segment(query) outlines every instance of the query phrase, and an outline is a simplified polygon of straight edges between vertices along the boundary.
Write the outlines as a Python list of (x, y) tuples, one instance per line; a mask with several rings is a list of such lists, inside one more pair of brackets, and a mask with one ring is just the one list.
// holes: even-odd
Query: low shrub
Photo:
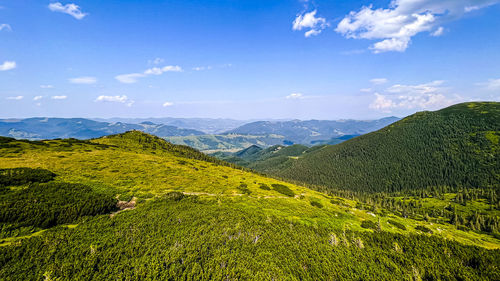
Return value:
[(290, 197), (294, 197), (295, 195), (295, 193), (287, 186), (280, 184), (272, 184), (273, 189), (278, 192), (282, 194)]

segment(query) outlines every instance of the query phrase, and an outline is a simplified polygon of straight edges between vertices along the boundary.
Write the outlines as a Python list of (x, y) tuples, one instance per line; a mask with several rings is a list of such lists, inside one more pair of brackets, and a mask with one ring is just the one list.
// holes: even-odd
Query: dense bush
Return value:
[(280, 184), (272, 184), (273, 189), (278, 192), (282, 194), (290, 197), (294, 197), (295, 195), (295, 193), (287, 186)]
[(56, 175), (50, 171), (44, 169), (38, 168), (34, 169), (21, 167), (23, 168), (0, 169), (0, 186), (16, 186), (31, 183), (37, 182), (42, 183), (50, 181), (54, 179)]
[(323, 205), (318, 201), (311, 201), (310, 204), (315, 207), (322, 208), (323, 208)]
[(271, 188), (267, 185), (263, 183), (260, 183), (259, 186), (260, 189), (267, 190), (271, 190)]
[(364, 220), (363, 222), (362, 220), (361, 227), (368, 229), (378, 230), (376, 229), (378, 228), (376, 223), (370, 220)]
[(98, 214), (108, 213), (116, 209), (117, 200), (112, 195), (97, 193), (89, 186), (78, 184), (52, 182), (50, 183), (37, 183), (31, 184), (27, 189), (11, 190), (0, 195), (0, 223), (14, 223), (20, 226), (35, 226), (45, 228), (60, 224), (72, 222), (83, 216), (90, 216)]
[(426, 226), (420, 225), (418, 226), (416, 226), (415, 229), (421, 231), (425, 233), (429, 233), (431, 234), (433, 233), (431, 229), (427, 228)]
[(402, 230), (406, 230), (406, 226), (396, 221), (392, 220), (388, 220), (388, 224), (389, 223), (398, 228)]

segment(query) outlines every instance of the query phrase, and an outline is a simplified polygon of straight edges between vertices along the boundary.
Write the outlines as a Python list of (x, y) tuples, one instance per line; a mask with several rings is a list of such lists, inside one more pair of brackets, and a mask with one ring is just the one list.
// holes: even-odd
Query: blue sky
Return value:
[(500, 100), (500, 0), (439, 0), (349, 1), (187, 1), (57, 1), (29, 0), (0, 1), (0, 118), (43, 116), (61, 117), (224, 117), (239, 119), (291, 118), (306, 119), (335, 119), (344, 118), (369, 119), (392, 115), (403, 116), (417, 111), (438, 109), (454, 103), (473, 100)]

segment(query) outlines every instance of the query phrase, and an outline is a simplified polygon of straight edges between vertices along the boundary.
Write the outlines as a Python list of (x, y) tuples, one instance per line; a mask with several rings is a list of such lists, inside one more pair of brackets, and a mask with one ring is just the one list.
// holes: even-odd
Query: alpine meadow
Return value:
[(119, 1), (0, 1), (0, 217), (0, 280), (271, 280), (500, 280), (500, 38), (495, 26), (500, 26), (500, 0), (264, 1), (123, 0)]

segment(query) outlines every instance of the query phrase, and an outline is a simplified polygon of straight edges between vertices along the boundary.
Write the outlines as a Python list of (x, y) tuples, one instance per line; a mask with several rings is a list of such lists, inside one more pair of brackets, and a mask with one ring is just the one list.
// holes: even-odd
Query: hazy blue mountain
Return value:
[(239, 120), (220, 118), (216, 119), (214, 118), (178, 118), (166, 117), (164, 118), (121, 118), (99, 119), (95, 119), (93, 120), (104, 122), (120, 122), (124, 123), (137, 124), (145, 122), (151, 122), (157, 124), (161, 124), (173, 126), (181, 128), (198, 130), (203, 132), (206, 134), (219, 134), (236, 128), (252, 121), (246, 120)]
[(218, 152), (216, 151), (235, 152), (241, 150), (253, 145), (256, 145), (260, 147), (267, 147), (280, 144), (285, 144), (287, 143), (283, 136), (275, 135), (259, 135), (261, 136), (251, 135), (225, 134), (227, 135), (201, 135), (183, 136), (165, 137), (164, 139), (174, 144), (185, 145), (192, 147), (204, 152), (209, 153)]
[(29, 118), (27, 119), (6, 119), (0, 120), (0, 135), (17, 138), (22, 138), (34, 140), (39, 139), (68, 138), (86, 139), (91, 138), (95, 138), (107, 135), (121, 133), (132, 130), (137, 130), (156, 135), (160, 137), (200, 135), (205, 133), (200, 131), (189, 129), (181, 129), (174, 126), (145, 122), (138, 124), (133, 124), (118, 122), (114, 123), (102, 122), (81, 118)]
[(227, 134), (256, 135), (281, 135), (290, 144), (302, 144), (306, 145), (329, 144), (335, 144), (359, 135), (365, 134), (382, 128), (399, 120), (397, 117), (389, 117), (376, 120), (337, 120), (333, 121), (327, 120), (311, 120), (303, 121), (299, 120), (285, 121), (259, 121), (245, 124), (235, 129), (230, 130), (226, 132)]

